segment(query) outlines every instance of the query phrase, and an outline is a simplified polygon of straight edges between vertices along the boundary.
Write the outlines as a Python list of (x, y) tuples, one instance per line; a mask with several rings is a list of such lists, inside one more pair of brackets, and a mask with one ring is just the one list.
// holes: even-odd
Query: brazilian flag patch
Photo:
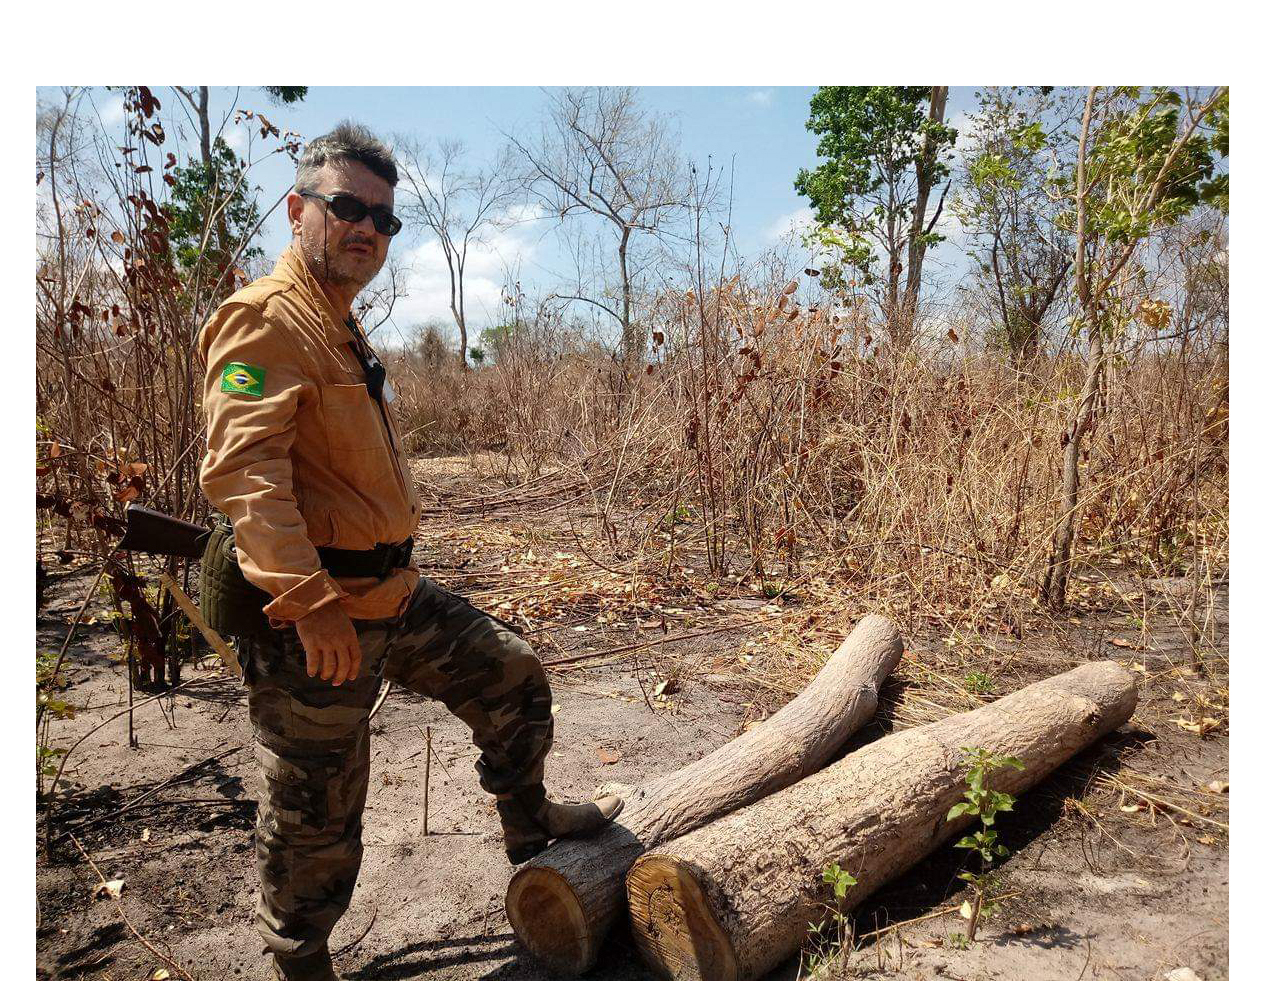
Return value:
[(239, 363), (229, 363), (223, 370), (221, 378), (221, 391), (234, 394), (239, 394), (262, 397), (264, 393), (264, 385), (266, 370), (262, 367)]

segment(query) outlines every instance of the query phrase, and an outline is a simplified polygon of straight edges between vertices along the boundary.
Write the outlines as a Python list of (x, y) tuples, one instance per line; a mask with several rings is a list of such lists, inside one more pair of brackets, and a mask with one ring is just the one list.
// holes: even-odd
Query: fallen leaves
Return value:
[(1218, 729), (1223, 723), (1223, 719), (1205, 716), (1197, 720), (1183, 716), (1170, 720), (1174, 724), (1185, 731), (1193, 733), (1202, 737), (1208, 732)]
[(602, 765), (612, 765), (619, 762), (623, 756), (617, 751), (599, 747), (597, 750), (597, 757)]
[(100, 882), (93, 888), (92, 897), (95, 899), (106, 897), (114, 899), (118, 899), (125, 887), (125, 879), (114, 879)]

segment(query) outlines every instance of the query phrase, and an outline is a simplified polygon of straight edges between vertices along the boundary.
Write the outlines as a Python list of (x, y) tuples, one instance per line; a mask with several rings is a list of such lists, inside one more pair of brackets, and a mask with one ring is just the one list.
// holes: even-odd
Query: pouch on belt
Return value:
[(271, 629), (263, 607), (271, 601), (270, 595), (247, 580), (241, 570), (237, 557), (232, 526), (223, 518), (216, 524), (207, 542), (201, 564), (200, 596), (203, 616), (211, 627), (221, 634), (242, 637), (259, 636)]

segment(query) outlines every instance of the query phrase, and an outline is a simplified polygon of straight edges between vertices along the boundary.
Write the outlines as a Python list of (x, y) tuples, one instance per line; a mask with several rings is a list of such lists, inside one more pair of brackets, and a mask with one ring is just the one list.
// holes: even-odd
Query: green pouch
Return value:
[(263, 607), (272, 600), (266, 592), (248, 581), (243, 574), (238, 563), (232, 527), (225, 519), (216, 524), (207, 542), (201, 564), (200, 594), (202, 613), (208, 624), (220, 634), (239, 637), (260, 636), (271, 629)]

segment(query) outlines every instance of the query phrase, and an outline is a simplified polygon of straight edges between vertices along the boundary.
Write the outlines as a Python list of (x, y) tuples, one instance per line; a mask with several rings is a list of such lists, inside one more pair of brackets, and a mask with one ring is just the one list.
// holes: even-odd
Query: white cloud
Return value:
[(962, 151), (972, 145), (977, 131), (975, 122), (969, 118), (965, 108), (956, 112), (946, 120), (946, 124), (957, 131), (957, 137), (954, 148), (956, 155), (960, 155)]
[(772, 104), (774, 94), (772, 89), (758, 89), (749, 93), (747, 97), (748, 101), (759, 106), (766, 107)]
[(108, 128), (122, 123), (125, 115), (123, 97), (119, 96), (112, 96), (103, 101), (98, 107), (101, 123)]
[(249, 134), (245, 126), (239, 124), (229, 123), (223, 130), (222, 136), (225, 142), (234, 152), (239, 157), (243, 157), (247, 149), (249, 138)]
[[(464, 282), (466, 316), (472, 343), (477, 341), (479, 330), (492, 324), (499, 306), (506, 269), (528, 264), (538, 247), (536, 237), (520, 226), (499, 231), (490, 229), (482, 242), (472, 244), (466, 260)], [(407, 295), (397, 301), (391, 315), (396, 335), (403, 338), (412, 326), (436, 320), (452, 330), (449, 269), (438, 239), (432, 237), (401, 254)]]
[(812, 207), (804, 206), (781, 216), (772, 223), (766, 231), (766, 238), (770, 241), (777, 241), (788, 235), (792, 236), (796, 239), (815, 224)]

